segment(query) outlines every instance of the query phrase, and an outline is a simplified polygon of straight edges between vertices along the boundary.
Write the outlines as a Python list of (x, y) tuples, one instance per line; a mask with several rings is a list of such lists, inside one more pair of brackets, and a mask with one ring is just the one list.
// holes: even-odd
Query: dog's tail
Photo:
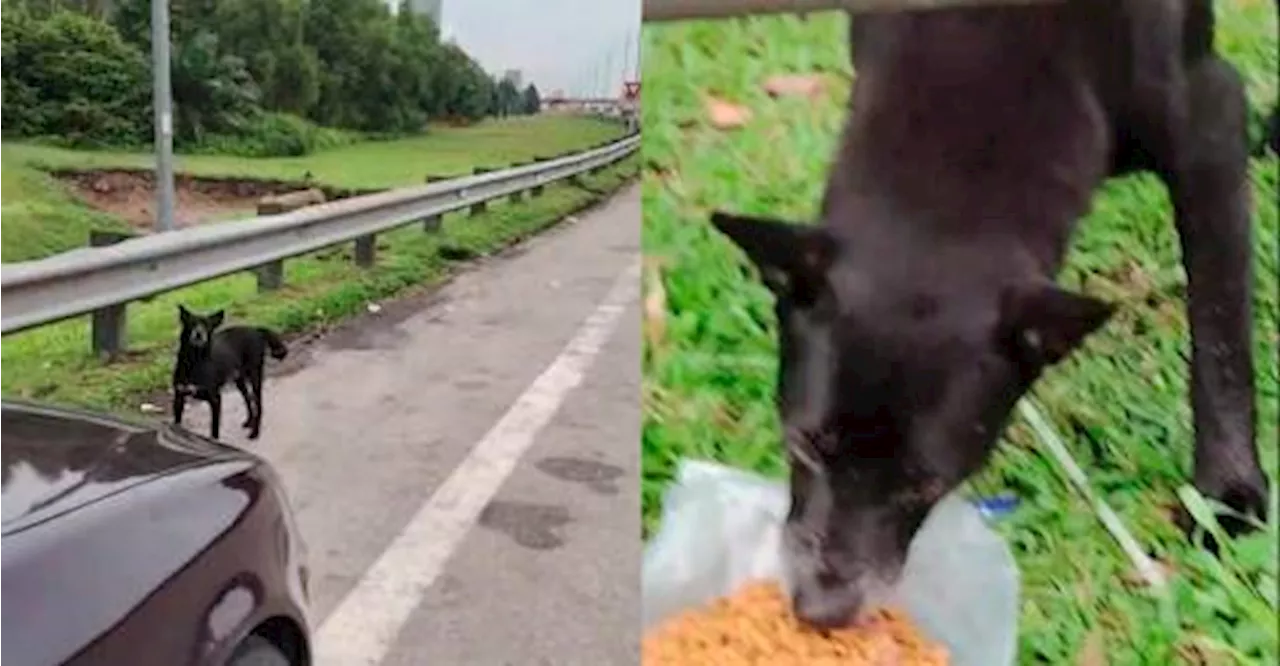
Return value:
[(288, 351), (287, 347), (281, 338), (276, 333), (269, 329), (260, 327), (260, 331), (269, 349), (270, 355), (277, 360), (283, 360), (287, 355)]

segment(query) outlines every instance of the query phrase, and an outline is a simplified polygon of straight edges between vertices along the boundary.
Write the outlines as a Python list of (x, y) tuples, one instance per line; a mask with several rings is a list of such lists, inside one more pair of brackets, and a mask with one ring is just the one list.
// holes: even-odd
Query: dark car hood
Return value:
[(66, 409), (7, 401), (0, 404), (3, 416), (2, 477), (2, 522), (4, 535), (17, 532), (131, 487), (194, 466), (237, 459), (256, 461), (250, 454), (166, 425), (147, 425)]

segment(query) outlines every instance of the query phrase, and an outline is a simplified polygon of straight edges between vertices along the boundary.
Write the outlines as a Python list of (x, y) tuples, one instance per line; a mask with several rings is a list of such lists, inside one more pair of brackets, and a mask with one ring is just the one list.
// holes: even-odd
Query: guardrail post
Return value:
[[(524, 191), (517, 191), (510, 194), (507, 201), (512, 204), (519, 204), (523, 199), (524, 195)], [(512, 168), (527, 166), (533, 162), (516, 162), (511, 165)]]
[[(544, 191), (544, 186), (540, 184), (530, 188), (530, 197), (539, 197), (543, 195)], [(535, 162), (549, 161), (557, 158), (554, 156), (535, 156)]]
[[(485, 213), (487, 210), (487, 206), (486, 202), (482, 201), (472, 205), (469, 212), (471, 216), (475, 216)], [(494, 171), (494, 169), (487, 167), (474, 167), (473, 174), (478, 175)]]
[(355, 240), (354, 255), (354, 260), (357, 266), (364, 268), (368, 268), (372, 267), (375, 261), (376, 253), (376, 235), (370, 234), (371, 235), (361, 236)]
[[(96, 355), (110, 358), (123, 351), (127, 343), (127, 323), (126, 304), (117, 304), (93, 311), (91, 324), (92, 350)], [(89, 236), (89, 246), (94, 247), (102, 247), (112, 245), (130, 239), (132, 235), (113, 231), (91, 230)]]
[[(606, 167), (603, 165), (596, 165), (587, 171), (588, 175), (594, 176), (599, 174)], [(605, 140), (593, 148), (597, 149), (602, 148), (612, 143), (612, 140)]]
[[(439, 230), (442, 224), (442, 216), (438, 214), (426, 217), (422, 221), (424, 232), (435, 232)], [(435, 182), (445, 181), (451, 179), (451, 176), (428, 174), (425, 178), (425, 182), (428, 184)]]
[[(284, 271), (283, 260), (276, 260), (260, 266), (254, 270), (256, 278), (258, 292), (264, 292), (277, 290), (282, 286)], [(279, 214), (289, 211), (279, 197), (266, 197), (258, 202), (256, 213), (260, 216)]]
[[(280, 195), (264, 197), (257, 203), (257, 215), (262, 216), (282, 214), (311, 205), (322, 203), (327, 199), (324, 193), (316, 187), (307, 190), (291, 192)], [(262, 265), (254, 269), (258, 291), (263, 292), (275, 291), (283, 286), (284, 276), (284, 260), (275, 260)]]
[(259, 292), (265, 292), (277, 290), (283, 286), (284, 272), (284, 265), (283, 260), (276, 260), (258, 267), (254, 272), (256, 277), (257, 287)]

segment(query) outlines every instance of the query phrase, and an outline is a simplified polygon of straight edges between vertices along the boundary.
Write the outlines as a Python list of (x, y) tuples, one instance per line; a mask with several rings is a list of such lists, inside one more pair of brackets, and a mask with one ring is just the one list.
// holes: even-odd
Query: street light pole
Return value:
[(173, 138), (172, 97), (170, 69), (170, 33), (168, 0), (151, 0), (151, 35), (153, 66), (153, 90), (154, 136), (156, 160), (155, 173), (157, 213), (156, 221), (157, 231), (171, 231), (174, 227), (174, 192), (172, 147)]

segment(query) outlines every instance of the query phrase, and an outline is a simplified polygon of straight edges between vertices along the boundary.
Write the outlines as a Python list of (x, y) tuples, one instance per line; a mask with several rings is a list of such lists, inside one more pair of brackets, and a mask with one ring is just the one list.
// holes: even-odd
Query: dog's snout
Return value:
[(814, 584), (797, 586), (792, 596), (793, 611), (798, 620), (816, 629), (836, 629), (853, 625), (862, 607), (862, 597), (849, 587), (841, 585), (827, 586), (813, 580)]

